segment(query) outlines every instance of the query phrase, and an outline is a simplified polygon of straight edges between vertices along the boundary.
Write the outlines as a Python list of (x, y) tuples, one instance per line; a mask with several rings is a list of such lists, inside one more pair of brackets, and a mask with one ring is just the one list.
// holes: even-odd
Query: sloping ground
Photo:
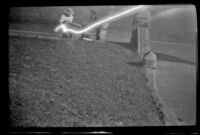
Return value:
[(66, 40), (52, 40), (16, 37), (9, 37), (9, 83), (10, 109), (11, 113), (10, 117), (12, 126), (31, 126), (54, 127), (95, 126), (120, 126), (165, 125), (165, 117), (162, 111), (162, 107), (152, 94), (153, 90), (147, 87), (147, 80), (144, 69), (140, 67), (128, 65), (127, 62), (136, 62), (136, 56), (131, 52), (121, 47), (114, 44), (97, 43), (93, 42)]

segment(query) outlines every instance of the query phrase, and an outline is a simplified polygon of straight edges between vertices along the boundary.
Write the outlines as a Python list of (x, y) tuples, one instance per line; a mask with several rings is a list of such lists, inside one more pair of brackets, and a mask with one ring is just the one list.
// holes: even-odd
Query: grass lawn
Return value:
[(165, 117), (162, 110), (162, 106), (152, 94), (153, 89), (147, 87), (147, 80), (144, 69), (140, 67), (128, 64), (130, 62), (136, 62), (137, 58), (134, 53), (118, 45), (110, 43), (102, 43), (82, 41), (66, 40), (52, 40), (16, 37), (9, 37), (9, 77), (10, 117), (11, 126), (34, 127), (75, 127), (79, 126), (83, 127), (88, 126), (121, 126), (164, 125), (165, 121)]

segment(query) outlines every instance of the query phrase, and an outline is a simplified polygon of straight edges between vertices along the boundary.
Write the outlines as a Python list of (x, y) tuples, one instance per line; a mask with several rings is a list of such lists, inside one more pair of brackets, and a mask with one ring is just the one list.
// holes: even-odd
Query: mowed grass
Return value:
[(154, 96), (152, 88), (147, 87), (147, 79), (143, 68), (127, 64), (127, 62), (136, 62), (137, 58), (134, 53), (115, 44), (68, 40), (52, 40), (16, 37), (9, 37), (9, 77), (10, 117), (11, 126), (34, 127), (70, 127), (105, 126), (121, 126), (164, 125), (165, 121), (165, 116), (162, 110), (162, 106)]

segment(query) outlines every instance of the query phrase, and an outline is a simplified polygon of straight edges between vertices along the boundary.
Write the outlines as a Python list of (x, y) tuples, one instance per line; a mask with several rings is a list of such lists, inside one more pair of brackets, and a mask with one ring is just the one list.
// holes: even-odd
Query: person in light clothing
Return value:
[(148, 9), (141, 9), (143, 10), (139, 10), (136, 14), (135, 12), (133, 19), (132, 33), (131, 40), (131, 44), (133, 48), (133, 50), (137, 52), (138, 56), (138, 61), (141, 62), (144, 67), (149, 68), (156, 69), (157, 65), (157, 57), (155, 53), (153, 52), (152, 52), (150, 44), (150, 37), (151, 19), (151, 15)]
[(142, 61), (144, 57), (145, 54), (151, 51), (150, 42), (150, 32), (151, 16), (150, 12), (147, 9), (143, 9), (138, 11), (133, 15), (132, 29), (131, 44), (133, 48), (133, 50), (137, 52), (139, 57), (139, 61)]
[[(63, 11), (65, 12), (61, 15), (59, 23), (60, 22), (62, 24), (68, 25), (69, 23), (73, 23), (74, 15), (74, 10), (73, 12), (72, 8), (67, 8)], [(64, 36), (68, 37), (72, 37), (72, 34), (70, 33), (65, 33), (61, 32), (61, 38), (66, 37)]]

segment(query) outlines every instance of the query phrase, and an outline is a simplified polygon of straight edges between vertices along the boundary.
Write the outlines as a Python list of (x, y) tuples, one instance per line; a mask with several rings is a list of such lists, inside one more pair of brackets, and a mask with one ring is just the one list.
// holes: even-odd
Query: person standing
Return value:
[(145, 55), (151, 51), (150, 44), (150, 29), (151, 17), (150, 12), (146, 9), (142, 9), (138, 11), (134, 16), (133, 22), (132, 29), (131, 46), (132, 45), (134, 50), (138, 53), (140, 62), (141, 61), (143, 61), (144, 55)]
[[(104, 23), (102, 26), (102, 28), (101, 26), (99, 32), (100, 30), (99, 34), (99, 37), (101, 41), (105, 41), (106, 39), (108, 28), (110, 24), (109, 21), (108, 23)], [(114, 11), (114, 6), (110, 6), (109, 9), (108, 14), (107, 12), (108, 15), (112, 15)]]
[[(97, 14), (96, 11), (95, 11), (91, 9), (90, 12), (90, 18), (89, 22), (92, 23), (98, 20)], [(97, 28), (94, 29), (94, 34), (95, 32), (94, 38), (95, 40), (99, 40), (100, 38), (99, 39), (99, 34), (100, 30), (98, 26)]]
[(144, 67), (149, 68), (156, 69), (157, 65), (157, 58), (156, 54), (152, 52), (150, 45), (150, 35), (151, 21), (151, 17), (150, 13), (147, 9), (143, 9), (141, 10), (135, 14), (133, 22), (132, 33), (131, 41), (131, 45), (133, 45), (133, 49), (138, 53), (139, 58), (139, 62), (141, 62)]
[[(98, 28), (93, 28), (93, 29), (89, 31), (86, 33), (82, 34), (80, 39), (84, 39), (87, 38), (88, 40), (88, 38), (92, 40), (99, 40), (97, 39), (99, 34), (98, 33)], [(90, 12), (89, 24), (93, 23), (94, 22), (98, 19), (97, 14), (95, 10), (91, 9)]]

